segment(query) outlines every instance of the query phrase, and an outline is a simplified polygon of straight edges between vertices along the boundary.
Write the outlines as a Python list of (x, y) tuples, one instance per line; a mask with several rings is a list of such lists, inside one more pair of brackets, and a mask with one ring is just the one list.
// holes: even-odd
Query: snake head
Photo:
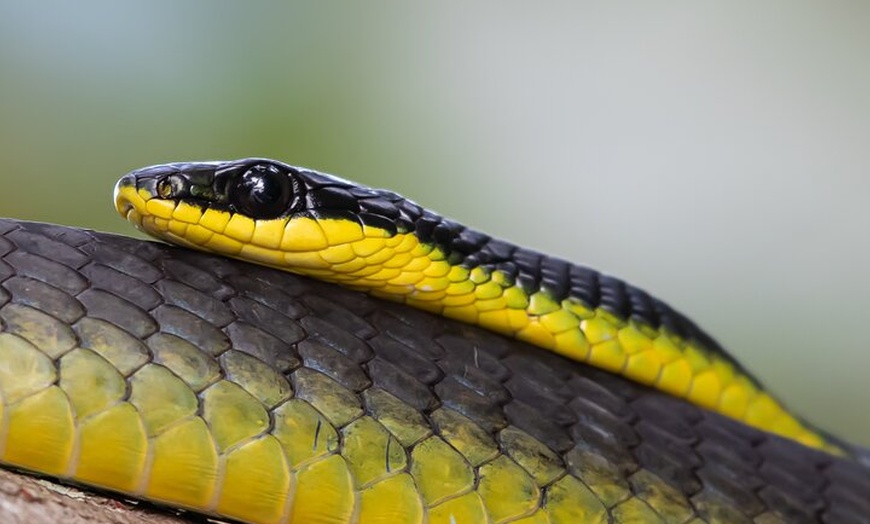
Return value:
[(261, 159), (247, 159), (233, 162), (206, 162), (161, 164), (140, 169), (123, 176), (115, 186), (115, 201), (117, 210), (124, 216), (132, 209), (137, 209), (141, 204), (140, 200), (147, 202), (154, 200), (207, 208), (219, 209), (231, 213), (242, 213), (252, 218), (275, 218), (289, 213), (294, 196), (303, 193), (298, 169), (278, 162)]
[(207, 251), (249, 260), (300, 273), (321, 272), (371, 251), (371, 239), (386, 244), (386, 239), (411, 232), (435, 215), (407, 199), (389, 191), (368, 188), (333, 176), (267, 159), (253, 158), (233, 161), (175, 163), (152, 166), (134, 171), (121, 178), (115, 186), (114, 199), (117, 211), (144, 232), (170, 242)]

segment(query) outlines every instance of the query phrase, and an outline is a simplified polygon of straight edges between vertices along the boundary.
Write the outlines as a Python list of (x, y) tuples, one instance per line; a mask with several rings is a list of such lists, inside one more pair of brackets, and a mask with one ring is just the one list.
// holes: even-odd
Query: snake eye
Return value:
[(156, 185), (156, 193), (159, 198), (166, 199), (180, 198), (181, 196), (185, 195), (188, 189), (188, 184), (183, 177), (176, 175), (170, 175), (159, 180)]
[(279, 171), (277, 167), (270, 165), (255, 165), (249, 169), (232, 184), (229, 193), (229, 201), (235, 208), (251, 218), (274, 218), (280, 215), (288, 207), (292, 192), (290, 180), (287, 175)]
[(161, 198), (166, 199), (171, 198), (172, 194), (172, 190), (171, 185), (167, 177), (158, 182), (156, 187), (158, 196)]

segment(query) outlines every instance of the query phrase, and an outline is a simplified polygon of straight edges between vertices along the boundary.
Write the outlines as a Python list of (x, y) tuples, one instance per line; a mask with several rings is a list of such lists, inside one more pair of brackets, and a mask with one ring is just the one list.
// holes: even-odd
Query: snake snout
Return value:
[(136, 186), (136, 179), (135, 175), (131, 173), (124, 176), (115, 184), (113, 192), (113, 198), (116, 209), (120, 215), (126, 218), (134, 206), (129, 197), (131, 190), (135, 194)]

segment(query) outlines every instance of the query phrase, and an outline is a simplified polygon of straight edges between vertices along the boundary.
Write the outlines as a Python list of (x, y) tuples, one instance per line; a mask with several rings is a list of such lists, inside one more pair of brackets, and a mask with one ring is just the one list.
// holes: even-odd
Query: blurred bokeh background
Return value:
[(659, 295), (700, 322), (793, 408), (814, 422), (859, 443), (870, 444), (870, 275), (870, 65), (870, 4), (858, 2), (600, 2), (516, 2), (448, 3), (434, 7), (388, 2), (353, 3), (153, 2), (54, 2), (4, 2), (0, 10), (0, 215), (131, 233), (133, 229), (115, 215), (110, 200), (112, 183), (124, 172), (144, 165), (180, 160), (269, 156), (398, 191), (436, 210), (488, 232), (616, 274)]

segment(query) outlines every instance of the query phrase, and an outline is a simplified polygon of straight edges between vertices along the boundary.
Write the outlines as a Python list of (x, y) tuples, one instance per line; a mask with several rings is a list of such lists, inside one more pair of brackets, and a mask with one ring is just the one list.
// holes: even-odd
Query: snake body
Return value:
[(710, 336), (667, 304), (636, 287), (599, 272), (507, 243), (442, 217), (393, 192), (368, 188), (336, 177), (266, 159), (248, 159), (230, 162), (170, 164), (145, 168), (123, 177), (116, 186), (115, 198), (118, 211), (147, 232), (168, 241), (247, 260), (341, 284), (502, 333), (651, 386), (759, 428), (814, 446), (836, 451), (834, 443), (784, 408)]
[[(177, 507), (251, 523), (314, 522), (412, 523), (741, 522), (861, 522), (870, 512), (870, 454), (817, 431), (780, 408), (772, 413), (802, 431), (781, 436), (707, 408), (690, 394), (677, 395), (654, 380), (637, 381), (627, 365), (617, 369), (591, 357), (600, 343), (633, 355), (635, 345), (669, 339), (673, 361), (693, 363), (695, 351), (706, 359), (709, 372), (697, 374), (690, 391), (727, 368), (733, 380), (770, 399), (749, 375), (685, 317), (634, 287), (569, 264), (561, 273), (549, 270), (557, 261), (537, 254), (537, 265), (521, 261), (527, 252), (462, 228), (398, 196), (271, 161), (253, 160), (228, 163), (180, 164), (150, 168), (125, 176), (116, 187), (116, 206), (142, 228), (170, 240), (279, 267), (343, 283), (405, 304), (392, 303), (281, 271), (168, 246), (57, 226), (0, 220), (0, 463)], [(519, 327), (537, 324), (546, 331), (513, 331), (450, 308), (496, 299), (478, 290), (496, 281), (508, 306), (525, 314), (506, 313)], [(558, 312), (582, 319), (573, 328), (589, 343), (584, 358), (544, 336), (562, 333), (546, 315)], [(596, 280), (583, 292), (572, 283), (563, 299), (555, 288), (560, 277), (585, 271)], [(423, 266), (421, 255), (428, 260), (422, 281), (402, 281), (392, 269)], [(513, 255), (515, 268), (482, 257), (487, 245)], [(407, 308), (407, 304), (461, 319), (462, 323)], [(239, 201), (239, 191), (249, 189), (251, 200)], [(270, 218), (257, 218), (264, 202)], [(359, 256), (375, 269), (359, 268)], [(288, 188), (266, 171), (285, 177)]]

